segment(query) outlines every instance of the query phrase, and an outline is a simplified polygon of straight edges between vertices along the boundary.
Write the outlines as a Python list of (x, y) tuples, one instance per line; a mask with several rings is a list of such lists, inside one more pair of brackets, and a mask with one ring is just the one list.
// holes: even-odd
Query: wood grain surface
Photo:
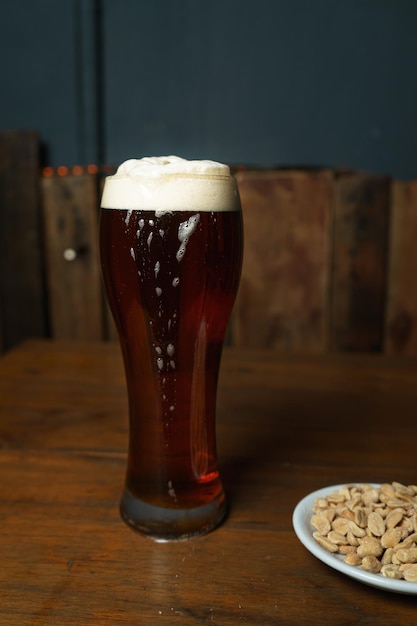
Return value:
[(98, 182), (95, 176), (84, 174), (82, 175), (50, 176), (42, 178), (43, 212), (45, 235), (45, 254), (51, 334), (55, 339), (101, 340), (104, 335), (103, 299), (99, 261), (98, 242)]
[(384, 343), (385, 302), (387, 283), (387, 246), (389, 229), (390, 181), (387, 177), (370, 175), (359, 173), (349, 173), (335, 179), (333, 250), (332, 279), (330, 296), (332, 321), (330, 345), (332, 350), (343, 351), (382, 352)]
[(218, 393), (218, 443), (222, 474), (229, 500), (229, 515), (222, 526), (206, 536), (181, 543), (156, 544), (129, 529), (119, 518), (118, 505), (124, 476), (127, 440), (127, 404), (121, 358), (116, 343), (25, 342), (0, 360), (0, 555), (0, 625), (7, 625), (204, 624), (227, 626), (243, 623), (254, 625), (366, 624), (381, 625), (414, 623), (416, 598), (375, 590), (343, 576), (315, 559), (299, 542), (292, 529), (291, 516), (296, 503), (309, 492), (327, 485), (360, 481), (389, 481), (416, 482), (415, 421), (417, 402), (417, 369), (411, 360), (353, 355), (297, 356), (257, 350), (225, 350)]
[(386, 353), (392, 354), (417, 355), (417, 287), (416, 283), (417, 269), (417, 183), (412, 181), (404, 182), (394, 181), (392, 185), (391, 218), (389, 249), (390, 250), (387, 286), (387, 294), (385, 348)]
[(330, 265), (332, 181), (331, 173), (326, 171), (312, 171), (273, 170), (238, 172), (237, 177), (242, 204), (245, 235), (244, 258), (241, 282), (234, 318), (234, 345), (241, 347), (271, 348), (286, 351), (307, 351), (318, 352), (326, 350), (329, 319), (327, 306), (330, 275)]
[[(258, 169), (241, 167), (235, 169), (242, 200), (245, 228), (244, 262), (240, 289), (227, 340), (237, 347), (266, 348), (282, 352), (375, 352), (379, 354), (417, 356), (417, 299), (414, 283), (416, 264), (414, 250), (417, 238), (416, 205), (417, 181), (401, 181), (369, 173), (336, 169), (292, 168)], [(4, 352), (27, 337), (51, 337), (55, 339), (117, 339), (117, 333), (103, 293), (99, 266), (97, 216), (103, 178), (113, 168), (45, 168), (41, 173), (39, 159), (39, 138), (35, 132), (20, 131), (0, 134), (0, 352)]]
[(43, 240), (41, 231), (40, 172), (40, 142), (38, 133), (31, 131), (8, 131), (0, 133), (0, 352), (8, 349), (29, 336), (43, 337), (48, 332), (45, 297), (45, 285), (43, 271)]

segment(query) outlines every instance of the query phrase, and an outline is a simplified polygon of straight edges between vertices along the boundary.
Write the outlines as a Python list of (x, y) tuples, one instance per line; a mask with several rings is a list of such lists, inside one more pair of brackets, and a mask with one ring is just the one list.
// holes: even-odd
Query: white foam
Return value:
[(188, 211), (228, 211), (240, 209), (240, 201), (236, 182), (227, 165), (208, 160), (188, 160), (174, 156), (166, 157), (147, 157), (140, 159), (130, 159), (120, 165), (115, 175), (106, 178), (101, 203), (102, 208), (108, 208), (124, 210), (142, 210), (157, 211), (159, 216), (162, 212), (183, 210)]

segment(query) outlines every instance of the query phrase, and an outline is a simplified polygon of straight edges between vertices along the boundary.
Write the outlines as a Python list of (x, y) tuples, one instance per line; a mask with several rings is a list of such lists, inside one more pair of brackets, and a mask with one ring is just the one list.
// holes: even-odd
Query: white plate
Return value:
[(417, 583), (392, 579), (385, 577), (381, 574), (375, 574), (367, 572), (358, 566), (354, 566), (344, 563), (342, 555), (337, 555), (328, 552), (323, 548), (314, 540), (313, 535), (314, 529), (310, 522), (311, 517), (313, 513), (312, 509), (316, 498), (326, 496), (347, 485), (336, 485), (321, 489), (310, 494), (301, 500), (296, 507), (293, 514), (293, 526), (296, 534), (303, 545), (316, 557), (331, 567), (365, 584), (385, 590), (405, 594), (417, 594)]

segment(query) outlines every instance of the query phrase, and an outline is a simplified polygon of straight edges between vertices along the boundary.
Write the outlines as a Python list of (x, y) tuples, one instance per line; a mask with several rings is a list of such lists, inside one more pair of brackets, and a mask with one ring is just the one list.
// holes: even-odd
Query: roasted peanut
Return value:
[(381, 568), (381, 564), (379, 560), (374, 556), (365, 556), (362, 560), (362, 567), (363, 569), (372, 573), (376, 573), (380, 572)]
[(321, 514), (316, 514), (318, 515), (313, 515), (311, 519), (311, 523), (316, 530), (323, 536), (325, 536), (329, 533), (331, 529), (331, 525), (328, 519), (325, 515)]
[(407, 564), (402, 571), (405, 580), (409, 582), (417, 582), (417, 564)]
[(313, 537), (327, 551), (343, 556), (346, 563), (353, 566), (361, 566), (364, 570), (394, 579), (402, 579), (412, 582), (417, 582), (417, 485), (404, 485), (398, 482), (382, 484), (379, 488), (369, 484), (347, 485), (334, 493), (315, 501), (311, 523), (315, 530)]
[(369, 514), (368, 519), (368, 527), (374, 536), (381, 537), (384, 533), (386, 529), (385, 522), (380, 513), (375, 511)]

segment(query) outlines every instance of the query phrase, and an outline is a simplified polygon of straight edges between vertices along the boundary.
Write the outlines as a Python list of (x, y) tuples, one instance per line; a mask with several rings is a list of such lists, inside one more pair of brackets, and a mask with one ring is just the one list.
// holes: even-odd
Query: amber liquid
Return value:
[(143, 532), (166, 538), (200, 533), (199, 525), (214, 526), (218, 521), (202, 519), (192, 511), (206, 511), (214, 501), (224, 514), (224, 495), (217, 462), (215, 422), (217, 380), (224, 337), (238, 287), (242, 258), (242, 224), (240, 212), (156, 212), (103, 209), (101, 213), (101, 252), (103, 275), (109, 302), (118, 330), (124, 359), (129, 400), (130, 428), (125, 500), (141, 503), (132, 510), (122, 513), (126, 520)]

